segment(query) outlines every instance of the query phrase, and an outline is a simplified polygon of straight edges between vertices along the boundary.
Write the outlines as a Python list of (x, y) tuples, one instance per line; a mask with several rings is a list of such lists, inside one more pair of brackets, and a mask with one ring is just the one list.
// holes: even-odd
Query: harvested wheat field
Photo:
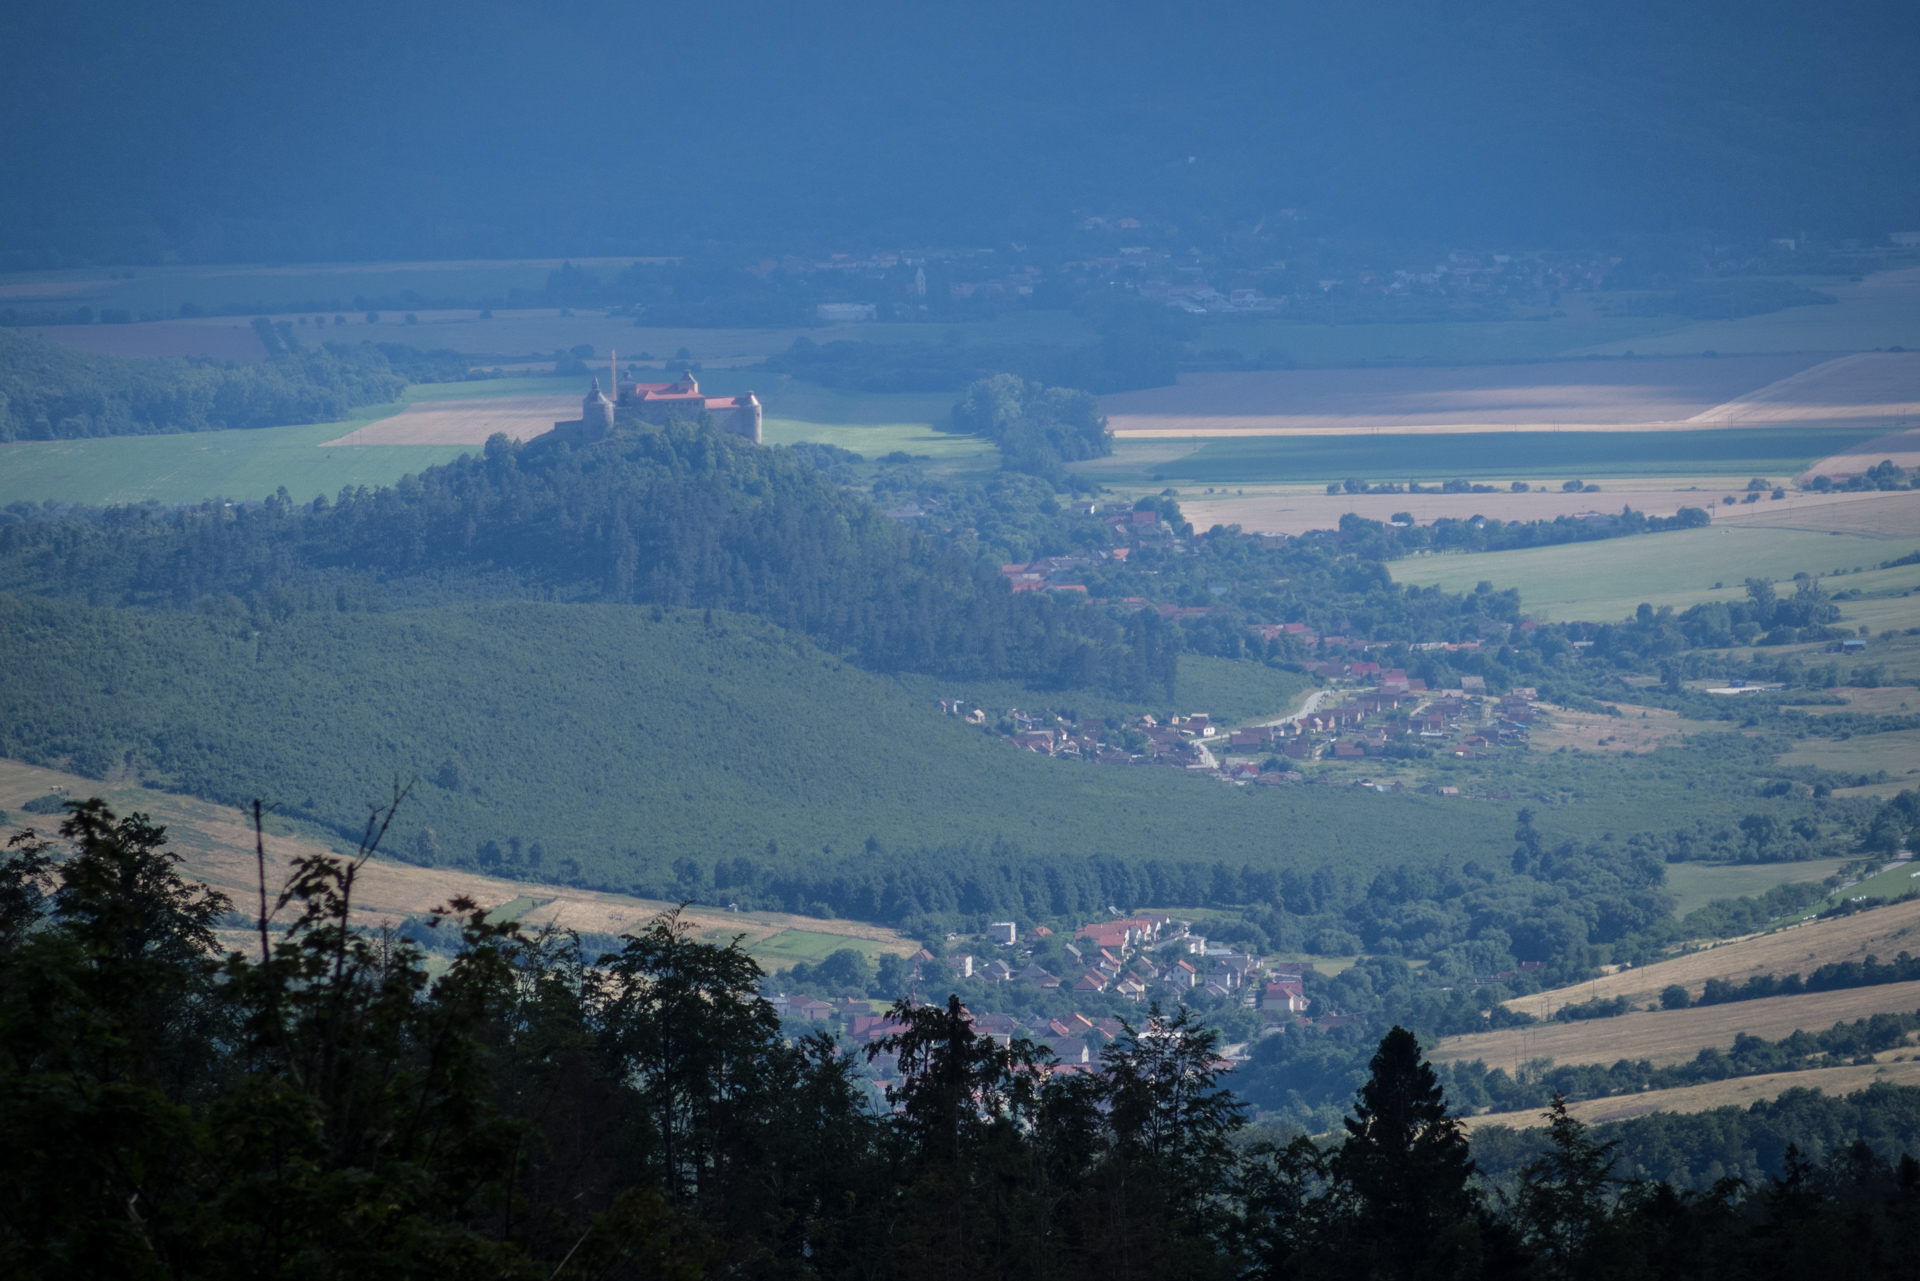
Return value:
[[(1784, 355), (1608, 361), (1557, 361), (1526, 365), (1455, 368), (1297, 370), (1182, 374), (1176, 386), (1102, 396), (1100, 404), (1117, 436), (1226, 436), (1460, 433), (1556, 430), (1643, 430), (1653, 427), (1696, 430), (1716, 423), (1694, 420), (1789, 381), (1826, 361), (1820, 353)], [(1885, 382), (1877, 366), (1863, 366), (1858, 376), (1872, 375), (1876, 390)], [(1883, 402), (1887, 393), (1878, 389), (1852, 409)], [(1827, 383), (1819, 383), (1823, 403), (1837, 398)], [(1845, 384), (1845, 370), (1828, 381)]]
[(1512, 1068), (1535, 1059), (1549, 1059), (1556, 1063), (1612, 1064), (1624, 1059), (1664, 1065), (1690, 1061), (1704, 1046), (1728, 1047), (1741, 1032), (1776, 1040), (1798, 1030), (1818, 1030), (1885, 1012), (1910, 1012), (1920, 1008), (1920, 981), (1739, 1002), (1674, 1011), (1642, 1011), (1614, 1017), (1570, 1023), (1553, 1023), (1445, 1038), (1433, 1048), (1432, 1057), (1439, 1061), (1484, 1059), (1490, 1066)]
[(1705, 1046), (1728, 1047), (1741, 1032), (1776, 1040), (1798, 1030), (1820, 1030), (1880, 1013), (1920, 1011), (1920, 981), (1746, 1001), (1672, 1011), (1640, 1011), (1614, 1017), (1567, 1023), (1551, 1023), (1445, 1038), (1433, 1048), (1432, 1058), (1443, 1061), (1483, 1059), (1492, 1067), (1514, 1068), (1531, 1060), (1543, 1058), (1559, 1063), (1611, 1064), (1623, 1060), (1651, 1060), (1656, 1066), (1689, 1061)]
[(1920, 428), (1912, 428), (1875, 438), (1824, 458), (1807, 469), (1802, 479), (1820, 475), (1842, 478), (1863, 473), (1883, 461), (1889, 461), (1907, 470), (1920, 465)]
[[(1902, 1052), (1897, 1060), (1891, 1053), (1875, 1063), (1733, 1078), (1694, 1086), (1579, 1101), (1568, 1105), (1569, 1113), (1586, 1124), (1623, 1120), (1653, 1112), (1695, 1113), (1729, 1106), (1748, 1107), (1757, 1102), (1770, 1101), (1790, 1089), (1815, 1089), (1835, 1097), (1881, 1082), (1906, 1086), (1920, 1085), (1920, 1059)], [(1467, 1131), (1499, 1126), (1522, 1129), (1541, 1127), (1547, 1122), (1539, 1110), (1501, 1113), (1485, 1113), (1462, 1120)]]
[(1756, 425), (1892, 418), (1920, 416), (1920, 353), (1872, 353), (1852, 354), (1823, 362), (1698, 414), (1688, 421), (1698, 425)]
[(1665, 987), (1679, 983), (1697, 998), (1709, 978), (1726, 978), (1740, 983), (1755, 975), (1799, 973), (1805, 975), (1824, 964), (1861, 960), (1870, 954), (1889, 961), (1901, 951), (1920, 953), (1920, 901), (1911, 901), (1825, 921), (1813, 921), (1703, 949), (1638, 969), (1623, 970), (1591, 981), (1510, 1001), (1509, 1007), (1538, 1016), (1549, 1016), (1566, 1004), (1623, 997), (1640, 1006), (1654, 1002)]
[(1847, 534), (1868, 538), (1901, 539), (1920, 537), (1920, 491), (1867, 492), (1840, 494), (1793, 494), (1786, 502), (1715, 508), (1715, 524)]
[(324, 446), (445, 445), (481, 445), (494, 433), (503, 433), (515, 440), (525, 440), (552, 430), (554, 422), (579, 418), (581, 397), (572, 392), (562, 393), (424, 402), (331, 441), (324, 442)]
[[(170, 846), (183, 860), (183, 874), (225, 893), (244, 915), (258, 912), (257, 860), (250, 817), (242, 811), (182, 796), (147, 790), (130, 781), (103, 782), (0, 758), (0, 809), (12, 812), (11, 825), (0, 824), (0, 838), (30, 824), (43, 831), (57, 831), (60, 815), (28, 815), (19, 809), (27, 801), (56, 792), (75, 797), (102, 796), (117, 813), (144, 812), (167, 829)], [(365, 866), (356, 883), (357, 922), (366, 927), (398, 924), (464, 895), (489, 908), (512, 904), (514, 916), (533, 927), (551, 923), (583, 932), (618, 934), (640, 926), (675, 905), (631, 897), (376, 859)], [(737, 913), (709, 908), (688, 908), (684, 914), (698, 936), (720, 943), (744, 934), (744, 949), (756, 956), (791, 964), (794, 957), (793, 936), (812, 936), (827, 945), (909, 954), (919, 946), (892, 930), (859, 922), (822, 920), (782, 913)], [(270, 889), (278, 889), (293, 858), (329, 851), (316, 840), (269, 831), (266, 840)], [(242, 928), (222, 931), (222, 945), (237, 948), (257, 947), (257, 936)]]

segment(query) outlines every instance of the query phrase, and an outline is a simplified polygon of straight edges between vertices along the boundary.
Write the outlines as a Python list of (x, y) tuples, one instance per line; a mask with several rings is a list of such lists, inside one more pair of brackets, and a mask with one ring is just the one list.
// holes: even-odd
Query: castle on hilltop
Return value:
[(581, 419), (554, 423), (554, 433), (586, 443), (611, 436), (619, 419), (630, 418), (662, 426), (674, 418), (695, 419), (706, 413), (719, 431), (763, 443), (763, 408), (753, 392), (731, 397), (705, 397), (691, 373), (684, 370), (679, 380), (672, 383), (619, 382), (615, 374), (615, 398), (610, 400), (595, 377), (591, 392), (584, 398)]

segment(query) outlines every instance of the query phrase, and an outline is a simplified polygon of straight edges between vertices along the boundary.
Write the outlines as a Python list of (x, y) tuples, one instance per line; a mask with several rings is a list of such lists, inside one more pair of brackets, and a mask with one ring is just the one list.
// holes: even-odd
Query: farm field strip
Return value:
[[(1641, 601), (1683, 609), (1697, 602), (1744, 599), (1747, 576), (1787, 582), (1799, 571), (1822, 577), (1837, 569), (1869, 568), (1869, 574), (1920, 576), (1915, 569), (1880, 571), (1870, 568), (1912, 549), (1913, 534), (1890, 531), (1883, 536), (1717, 524), (1712, 527), (1557, 546), (1475, 554), (1423, 555), (1387, 563), (1396, 581), (1470, 592), (1480, 580), (1520, 591), (1524, 609), (1536, 618), (1610, 621), (1628, 616)], [(1857, 585), (1852, 575), (1825, 584), (1829, 590)], [(1920, 513), (1920, 500), (1910, 509)]]
[[(1403, 513), (1420, 525), (1443, 519), (1463, 520), (1478, 516), (1505, 521), (1549, 520), (1597, 512), (1616, 515), (1624, 505), (1649, 516), (1670, 517), (1683, 506), (1710, 509), (1717, 525), (1762, 523), (1746, 514), (1774, 516), (1770, 527), (1796, 528), (1850, 524), (1877, 529), (1893, 523), (1907, 527), (1920, 539), (1920, 495), (1789, 492), (1786, 498), (1727, 508), (1719, 500), (1725, 496), (1745, 497), (1741, 484), (1706, 490), (1630, 481), (1605, 485), (1600, 493), (1564, 493), (1559, 480), (1542, 480), (1528, 493), (1319, 494), (1308, 492), (1182, 495), (1181, 509), (1198, 530), (1217, 524), (1238, 524), (1245, 530), (1297, 534), (1312, 529), (1337, 528), (1341, 517), (1349, 513), (1384, 523)], [(1897, 504), (1881, 504), (1882, 499), (1906, 500)]]
[[(1568, 1113), (1588, 1125), (1621, 1120), (1656, 1112), (1695, 1113), (1729, 1106), (1748, 1107), (1757, 1102), (1770, 1101), (1790, 1089), (1815, 1089), (1835, 1097), (1864, 1088), (1876, 1082), (1906, 1086), (1920, 1085), (1920, 1055), (1882, 1062), (1739, 1077), (1687, 1087), (1658, 1090), (1579, 1101), (1568, 1105)], [(1500, 1126), (1519, 1129), (1542, 1128), (1547, 1119), (1537, 1110), (1483, 1114), (1460, 1119), (1467, 1132)]]
[(337, 438), (323, 442), (321, 447), (408, 445), (482, 445), (493, 433), (503, 433), (516, 440), (525, 440), (552, 430), (555, 422), (578, 417), (580, 396), (550, 392), (538, 395), (431, 401), (412, 405), (396, 415), (372, 423)]
[[(1624, 970), (1586, 982), (1508, 1001), (1509, 1008), (1546, 1018), (1565, 1005), (1600, 999), (1625, 998), (1640, 1007), (1655, 1001), (1666, 986), (1679, 984), (1697, 998), (1709, 978), (1724, 978), (1739, 983), (1754, 975), (1799, 973), (1806, 976), (1821, 965), (1860, 960), (1870, 953), (1888, 962), (1901, 950), (1920, 953), (1920, 901), (1891, 905), (1851, 916), (1808, 923), (1709, 947), (1644, 967)], [(1794, 880), (1819, 880), (1834, 867), (1829, 861), (1819, 864), (1787, 865), (1806, 869)], [(1767, 886), (1756, 883), (1734, 888), (1735, 893), (1762, 893)], [(1740, 1002), (1711, 1009), (1733, 1009), (1758, 1002)]]
[[(1434, 1047), (1431, 1057), (1444, 1061), (1484, 1059), (1490, 1067), (1514, 1068), (1534, 1059), (1547, 1058), (1558, 1064), (1611, 1064), (1624, 1059), (1666, 1065), (1689, 1061), (1705, 1046), (1729, 1046), (1740, 1032), (1776, 1040), (1797, 1030), (1815, 1031), (1882, 1012), (1910, 1012), (1920, 1009), (1920, 981), (1692, 1007), (1684, 1010), (1638, 1011), (1614, 1017), (1567, 1023), (1551, 1023), (1445, 1038)], [(1512, 1003), (1529, 1013), (1537, 1013), (1546, 1005), (1533, 996)]]
[(1791, 356), (1608, 362), (1576, 361), (1493, 367), (1262, 371), (1182, 374), (1176, 385), (1102, 396), (1102, 405), (1116, 436), (1249, 436), (1693, 431), (1715, 427), (1885, 420), (1920, 414), (1920, 355), (1863, 353), (1833, 359), (1807, 352)]
[[(140, 810), (167, 828), (172, 848), (183, 857), (183, 874), (211, 885), (241, 906), (257, 901), (257, 869), (250, 817), (237, 809), (124, 783), (103, 782), (0, 758), (0, 807), (14, 815), (8, 833), (30, 825), (56, 831), (60, 817), (22, 814), (22, 803), (60, 788), (72, 796), (102, 795), (119, 815)], [(516, 917), (531, 927), (552, 924), (585, 932), (616, 934), (639, 927), (675, 905), (610, 893), (492, 877), (454, 869), (428, 868), (381, 858), (367, 864), (356, 884), (358, 922), (371, 928), (422, 915), (462, 894), (487, 907), (528, 902)], [(690, 908), (682, 915), (699, 936), (723, 943), (744, 934), (743, 947), (769, 969), (847, 946), (872, 954), (886, 950), (906, 955), (919, 946), (890, 929), (860, 922), (818, 919), (790, 914)], [(330, 851), (332, 845), (312, 837), (268, 831), (269, 878), (276, 887), (293, 858)], [(243, 929), (222, 940), (232, 947), (258, 946)]]
[[(1730, 427), (1659, 432), (1628, 428), (1610, 432), (1535, 431), (1498, 433), (1412, 434), (1385, 431), (1342, 436), (1296, 435), (1229, 439), (1186, 438), (1178, 443), (1200, 446), (1173, 459), (1143, 468), (1130, 460), (1108, 463), (1110, 470), (1145, 470), (1152, 479), (1227, 486), (1340, 482), (1350, 478), (1397, 483), (1462, 479), (1507, 485), (1512, 480), (1557, 486), (1566, 479), (1602, 477), (1651, 481), (1659, 488), (1673, 488), (1673, 477), (1720, 478), (1713, 487), (1761, 476), (1779, 483), (1804, 472), (1813, 462), (1884, 434), (1884, 423), (1846, 426)], [(1116, 443), (1123, 447), (1152, 439), (1131, 436)]]

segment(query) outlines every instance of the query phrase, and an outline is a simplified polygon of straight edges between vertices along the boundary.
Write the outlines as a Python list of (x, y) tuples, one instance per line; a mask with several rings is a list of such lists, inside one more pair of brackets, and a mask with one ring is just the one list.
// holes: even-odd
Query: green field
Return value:
[(1236, 726), (1277, 717), (1294, 709), (1312, 686), (1305, 677), (1261, 665), (1194, 654), (1180, 655), (1176, 705), (1170, 708), (1150, 708), (1087, 690), (1053, 693), (1033, 690), (1014, 682), (904, 675), (896, 679), (930, 704), (942, 698), (954, 698), (1001, 713), (1014, 707), (1030, 710), (1047, 707), (1091, 717), (1131, 717), (1143, 712), (1184, 714), (1206, 712), (1216, 724)]
[(1776, 885), (1821, 880), (1837, 871), (1848, 859), (1828, 859), (1807, 862), (1760, 864), (1730, 864), (1678, 863), (1667, 866), (1667, 888), (1676, 898), (1675, 917), (1682, 917), (1716, 899), (1760, 896)]
[[(1524, 608), (1536, 618), (1609, 621), (1629, 615), (1640, 602), (1683, 608), (1701, 601), (1742, 599), (1747, 576), (1789, 581), (1797, 571), (1821, 576), (1834, 569), (1877, 564), (1909, 551), (1911, 541), (1771, 528), (1718, 526), (1550, 547), (1476, 554), (1425, 555), (1389, 562), (1396, 581), (1470, 591), (1480, 580), (1520, 590)], [(1912, 579), (1920, 572), (1908, 567), (1859, 577), (1862, 588), (1896, 576)], [(1852, 578), (1826, 584), (1831, 590), (1855, 584)]]
[(1356, 477), (1372, 481), (1498, 479), (1587, 476), (1626, 478), (1669, 476), (1791, 476), (1832, 453), (1886, 432), (1885, 424), (1842, 428), (1773, 428), (1646, 432), (1536, 432), (1400, 435), (1268, 437), (1212, 441), (1180, 457), (1152, 463), (1151, 479), (1218, 485), (1297, 482), (1322, 483)]
[[(328, 423), (262, 429), (23, 443), (0, 447), (0, 503), (53, 501), (87, 505), (139, 503), (192, 504), (208, 498), (259, 499), (283, 486), (300, 501), (349, 486), (380, 486), (474, 450), (465, 445), (320, 447), (323, 443), (422, 402), (556, 392), (571, 385), (547, 376), (411, 386), (396, 403), (368, 407), (351, 419)], [(721, 395), (755, 389), (767, 407), (765, 434), (769, 445), (821, 440), (874, 458), (898, 450), (948, 465), (994, 465), (994, 448), (982, 439), (935, 430), (946, 419), (954, 398), (946, 394), (842, 394), (782, 378), (766, 391), (767, 377), (720, 370), (703, 377), (703, 387)]]
[(167, 505), (196, 503), (208, 498), (250, 500), (266, 497), (282, 486), (301, 501), (348, 486), (379, 486), (472, 451), (470, 446), (319, 447), (326, 442), (420, 402), (498, 395), (552, 393), (555, 381), (543, 378), (414, 385), (392, 404), (367, 407), (353, 418), (337, 422), (273, 428), (23, 443), (0, 447), (0, 505), (18, 501), (105, 505), (154, 501)]

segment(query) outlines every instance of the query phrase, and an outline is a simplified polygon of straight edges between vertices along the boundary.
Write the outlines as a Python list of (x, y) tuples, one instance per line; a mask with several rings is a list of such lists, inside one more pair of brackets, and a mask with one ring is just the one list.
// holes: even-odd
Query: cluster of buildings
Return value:
[[(1292, 1025), (1332, 1028), (1354, 1021), (1334, 1013), (1308, 1019), (1307, 975), (1315, 971), (1313, 963), (1272, 960), (1210, 943), (1188, 923), (1162, 914), (1145, 914), (1085, 925), (1059, 947), (1060, 975), (1033, 961), (1034, 952), (988, 957), (959, 951), (937, 958), (923, 949), (913, 957), (916, 984), (935, 997), (943, 981), (969, 979), (989, 984), (1026, 983), (1045, 991), (1070, 990), (1080, 996), (1106, 992), (1137, 1002), (1156, 1001), (1170, 1007), (1203, 993), (1215, 1004), (1231, 1002), (1256, 1010), (1269, 1031)], [(1067, 1068), (1097, 1066), (1102, 1048), (1124, 1034), (1120, 1019), (1074, 1013), (1055, 1016), (978, 1013), (972, 1015), (975, 1033), (1005, 1042), (1019, 1038), (1049, 1047)], [(769, 998), (784, 1022), (829, 1030), (853, 1046), (868, 1046), (904, 1029), (874, 1001), (858, 999), (823, 1000), (798, 993)], [(996, 951), (1018, 947), (1017, 928), (1008, 921), (989, 926), (988, 941)], [(892, 1068), (883, 1055), (875, 1064), (876, 1075), (885, 1080)], [(1033, 932), (1037, 939), (1052, 935), (1042, 926)], [(1238, 1057), (1242, 1047), (1229, 1047), (1228, 1060)]]
[[(1410, 755), (1400, 748), (1421, 748), (1467, 761), (1493, 755), (1503, 747), (1526, 747), (1539, 713), (1533, 688), (1519, 688), (1493, 699), (1485, 695), (1481, 678), (1467, 677), (1472, 687), (1433, 692), (1401, 670), (1363, 663), (1347, 665), (1371, 669), (1354, 676), (1372, 681), (1372, 687), (1278, 721), (1239, 728), (1217, 727), (1208, 713), (1169, 716), (1164, 723), (1150, 714), (1123, 720), (1070, 716), (1060, 711), (1011, 709), (1000, 715), (958, 699), (939, 700), (941, 713), (1000, 731), (1003, 744), (1039, 754), (1113, 765), (1156, 766), (1208, 771), (1236, 784), (1285, 785), (1304, 779), (1294, 765), (1323, 760), (1352, 761)], [(1398, 783), (1387, 790), (1407, 790)]]

